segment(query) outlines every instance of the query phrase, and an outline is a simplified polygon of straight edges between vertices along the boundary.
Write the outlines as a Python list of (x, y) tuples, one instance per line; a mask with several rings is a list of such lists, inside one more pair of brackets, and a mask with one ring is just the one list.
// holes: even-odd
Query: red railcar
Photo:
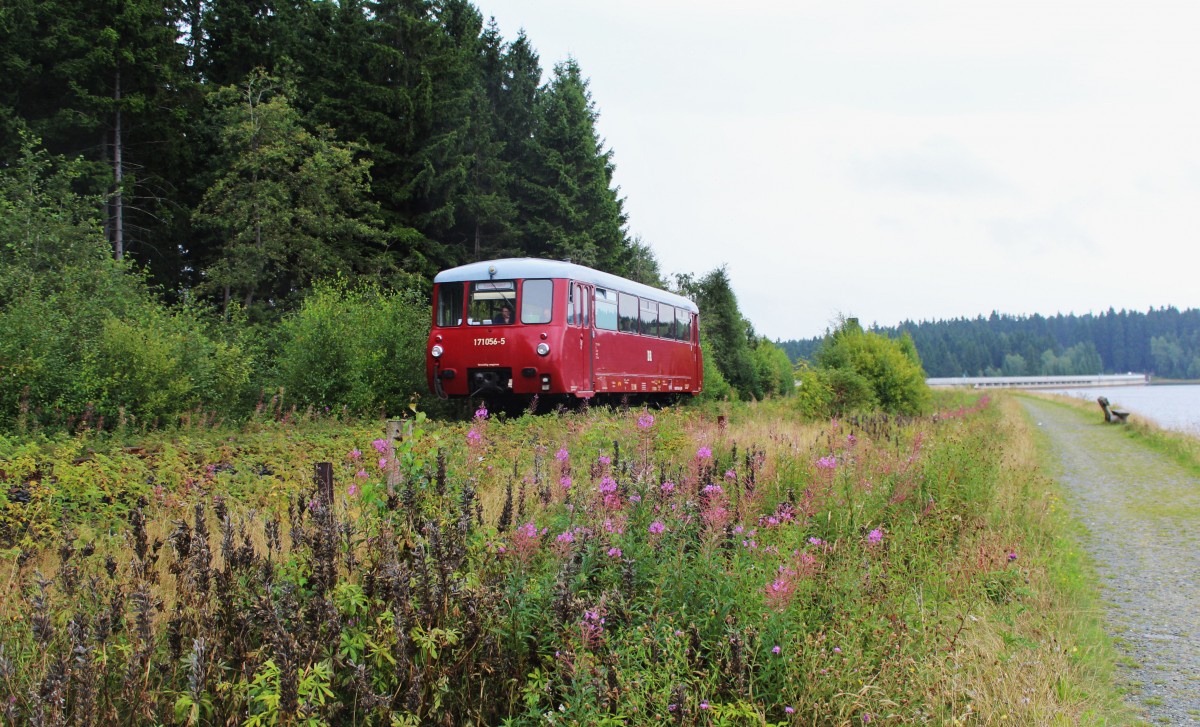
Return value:
[(427, 376), (430, 390), (442, 397), (476, 397), (500, 405), (525, 404), (536, 395), (545, 400), (624, 396), (636, 400), (666, 399), (700, 392), (703, 384), (697, 306), (684, 297), (580, 265), (552, 260), (522, 258), (484, 261), (442, 271), (434, 278), (433, 321), (427, 349)]

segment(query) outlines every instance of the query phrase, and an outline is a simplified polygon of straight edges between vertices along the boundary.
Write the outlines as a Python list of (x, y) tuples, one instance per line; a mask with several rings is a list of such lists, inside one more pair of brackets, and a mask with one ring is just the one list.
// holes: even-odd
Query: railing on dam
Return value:
[(1087, 387), (1124, 386), (1144, 385), (1150, 382), (1147, 374), (1128, 373), (1112, 375), (1048, 376), (1008, 376), (927, 378), (927, 385), (934, 387), (1003, 388), (1064, 388)]

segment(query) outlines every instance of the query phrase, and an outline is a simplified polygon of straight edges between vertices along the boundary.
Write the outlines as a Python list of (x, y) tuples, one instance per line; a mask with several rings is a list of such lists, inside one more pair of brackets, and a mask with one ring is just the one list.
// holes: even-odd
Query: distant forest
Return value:
[[(1013, 316), (993, 312), (990, 316), (915, 323), (908, 320), (895, 327), (875, 327), (870, 330), (892, 337), (911, 336), (929, 377), (1004, 375), (1063, 375), (1130, 372), (1148, 373), (1163, 378), (1200, 379), (1200, 310), (1166, 307), (1143, 312), (1110, 309), (1097, 315)], [(793, 361), (812, 358), (823, 338), (777, 342)]]

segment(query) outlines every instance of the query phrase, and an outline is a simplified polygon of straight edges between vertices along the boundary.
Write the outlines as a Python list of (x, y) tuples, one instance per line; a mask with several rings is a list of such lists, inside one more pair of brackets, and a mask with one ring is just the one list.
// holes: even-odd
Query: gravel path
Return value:
[(1073, 510), (1091, 532), (1085, 543), (1099, 570), (1109, 629), (1123, 655), (1117, 668), (1131, 690), (1127, 699), (1150, 722), (1175, 725), (1200, 724), (1200, 480), (1162, 455), (1126, 437), (1118, 426), (1105, 425), (1099, 407), (1091, 421), (1068, 409), (1025, 397), (1020, 399), (1034, 422), (1049, 438), (1061, 469), (1056, 475), (1069, 495)]

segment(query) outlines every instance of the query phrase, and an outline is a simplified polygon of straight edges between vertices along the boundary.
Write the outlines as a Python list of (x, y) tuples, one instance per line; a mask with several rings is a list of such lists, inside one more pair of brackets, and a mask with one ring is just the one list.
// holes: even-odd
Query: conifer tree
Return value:
[(539, 98), (534, 135), (528, 147), (532, 155), (529, 178), (523, 181), (522, 209), (527, 249), (533, 256), (566, 259), (618, 273), (624, 272), (628, 243), (624, 228), (626, 219), (617, 190), (611, 185), (612, 175), (611, 152), (605, 150), (595, 128), (597, 113), (581, 69), (572, 58), (555, 66), (553, 78)]
[(701, 323), (711, 347), (709, 353), (726, 380), (745, 399), (763, 397), (763, 392), (752, 362), (749, 343), (754, 334), (740, 311), (726, 268), (722, 265), (696, 282), (688, 276), (677, 278), (682, 293), (692, 298), (701, 310)]

